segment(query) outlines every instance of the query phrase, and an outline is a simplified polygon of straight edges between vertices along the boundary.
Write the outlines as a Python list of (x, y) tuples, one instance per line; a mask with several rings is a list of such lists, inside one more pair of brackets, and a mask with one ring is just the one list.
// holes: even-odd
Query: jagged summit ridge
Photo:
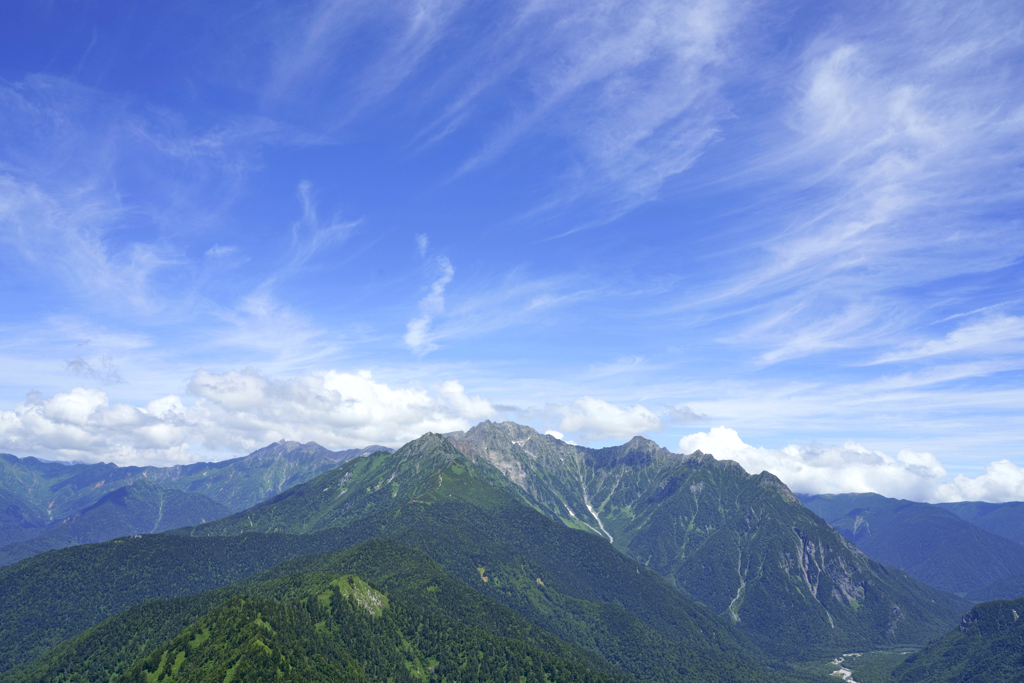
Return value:
[(749, 474), (737, 463), (697, 451), (688, 455), (675, 454), (640, 436), (622, 445), (595, 449), (569, 444), (521, 425), (485, 422), (466, 432), (447, 435), (460, 451), (492, 464), (542, 512), (569, 525), (604, 537), (619, 550), (661, 574), (682, 591), (734, 621), (765, 645), (777, 641), (821, 648), (906, 642), (937, 631), (962, 608), (956, 598), (922, 585), (904, 573), (875, 563), (809, 510), (778, 477), (768, 472)]

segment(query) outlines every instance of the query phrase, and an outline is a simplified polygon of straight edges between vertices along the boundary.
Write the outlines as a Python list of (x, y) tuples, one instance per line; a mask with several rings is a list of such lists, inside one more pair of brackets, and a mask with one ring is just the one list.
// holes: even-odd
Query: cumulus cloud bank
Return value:
[(331, 371), (281, 379), (271, 379), (251, 369), (216, 374), (200, 370), (190, 379), (188, 390), (195, 400), (189, 405), (173, 394), (153, 401), (143, 408), (110, 401), (108, 394), (100, 389), (77, 388), (48, 398), (32, 395), (9, 411), (0, 411), (0, 449), (20, 454), (54, 455), (63, 459), (106, 460), (126, 464), (158, 464), (195, 461), (199, 455), (191, 450), (196, 443), (212, 453), (243, 453), (284, 438), (304, 441), (311, 440), (336, 449), (377, 444), (399, 446), (429, 431), (444, 432), (467, 429), (473, 422), (492, 416), (495, 410), (485, 398), (467, 395), (461, 383), (450, 380), (431, 390), (416, 388), (396, 388), (374, 380), (370, 372), (346, 373)]
[(841, 446), (789, 445), (781, 449), (770, 449), (747, 445), (733, 429), (718, 427), (688, 435), (679, 440), (679, 448), (684, 454), (699, 450), (721, 459), (735, 460), (751, 474), (767, 470), (780, 478), (795, 492), (815, 494), (830, 493), (873, 492), (890, 497), (929, 502), (949, 502), (967, 500), (984, 500), (994, 502), (1024, 499), (1024, 469), (1005, 459), (990, 463), (983, 474), (973, 478), (961, 475), (950, 478), (945, 468), (932, 454), (904, 449), (893, 456), (849, 442)]
[(599, 440), (611, 438), (626, 438), (661, 428), (661, 421), (652, 411), (639, 404), (629, 408), (621, 408), (599, 399), (587, 396), (575, 401), (567, 406), (560, 406), (555, 409), (562, 415), (559, 428), (561, 432), (573, 433), (586, 440)]

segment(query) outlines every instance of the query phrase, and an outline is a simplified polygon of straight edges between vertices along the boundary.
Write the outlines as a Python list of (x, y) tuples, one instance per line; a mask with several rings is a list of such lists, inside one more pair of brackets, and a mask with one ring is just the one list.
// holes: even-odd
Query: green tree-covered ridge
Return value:
[[(222, 681), (230, 671), (232, 680), (514, 680), (626, 681), (630, 678), (593, 654), (553, 638), (512, 612), (447, 576), (423, 554), (386, 541), (372, 541), (349, 550), (289, 563), (272, 572), (194, 597), (146, 602), (73, 638), (33, 664), (0, 675), (6, 681), (71, 680), (147, 680), (161, 676), (163, 680)], [(372, 587), (361, 575), (371, 577)]]
[(1024, 597), (1013, 600), (1002, 600), (977, 605), (964, 615), (959, 626), (910, 657), (894, 671), (892, 679), (894, 683), (949, 683), (969, 681), (973, 683), (1000, 683), (1024, 680)]

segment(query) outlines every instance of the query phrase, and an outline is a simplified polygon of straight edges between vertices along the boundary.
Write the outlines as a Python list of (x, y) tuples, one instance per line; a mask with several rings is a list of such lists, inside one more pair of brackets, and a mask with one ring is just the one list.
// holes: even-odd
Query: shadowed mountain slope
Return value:
[[(234, 512), (245, 509), (296, 484), (301, 483), (350, 459), (381, 450), (392, 450), (379, 446), (335, 452), (311, 442), (306, 444), (282, 441), (260, 449), (246, 456), (217, 462), (161, 467), (118, 466), (112, 463), (85, 464), (42, 461), (33, 457), (20, 458), (7, 454), (0, 454), (0, 492), (20, 501), (25, 508), (21, 515), (21, 523), (43, 525), (64, 519), (95, 503), (104, 494), (138, 480), (153, 482), (166, 488), (203, 494)], [(0, 515), (0, 525), (15, 522)]]
[(927, 641), (952, 625), (967, 605), (955, 597), (924, 585), (902, 571), (877, 564), (801, 504), (782, 482), (767, 472), (751, 476), (734, 462), (717, 460), (700, 452), (682, 457), (639, 437), (621, 446), (594, 450), (572, 445), (515, 423), (481, 423), (468, 432), (447, 435), (454, 445), (473, 458), (491, 463), (538, 509), (554, 519), (611, 540), (618, 549), (661, 574), (682, 591), (730, 618), (760, 644), (791, 656)]
[(983, 587), (970, 592), (965, 596), (971, 603), (987, 602), (997, 600), (1012, 600), (1024, 596), (1024, 573), (997, 580)]
[(1017, 501), (1002, 503), (974, 502), (940, 503), (936, 505), (952, 512), (961, 518), (987, 531), (1019, 543), (1024, 543), (1024, 502)]
[(981, 588), (995, 581), (1024, 572), (1024, 546), (986, 531), (936, 505), (888, 498), (873, 493), (800, 496), (803, 502), (875, 560), (902, 569), (929, 585), (962, 595)]

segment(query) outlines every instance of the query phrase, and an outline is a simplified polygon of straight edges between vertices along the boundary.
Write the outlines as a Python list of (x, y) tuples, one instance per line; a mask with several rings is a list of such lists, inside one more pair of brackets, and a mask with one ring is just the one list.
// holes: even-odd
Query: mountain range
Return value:
[(448, 436), (461, 451), (494, 465), (541, 511), (565, 524), (603, 535), (619, 550), (662, 575), (679, 590), (729, 618), (760, 645), (784, 652), (830, 651), (838, 647), (859, 649), (919, 641), (940, 630), (966, 606), (951, 596), (929, 588), (903, 572), (877, 564), (801, 504), (780, 480), (766, 471), (752, 476), (732, 461), (721, 461), (700, 452), (681, 457), (640, 436), (621, 446), (596, 450), (575, 446), (514, 423), (482, 423), (468, 432)]
[[(802, 502), (871, 557), (885, 564), (902, 569), (929, 585), (961, 595), (984, 589), (994, 582), (1024, 573), (1024, 544), (987, 531), (955, 514), (949, 507), (888, 498), (873, 493), (801, 496)], [(957, 506), (973, 507), (978, 504), (953, 504)]]
[(950, 503), (939, 503), (935, 506), (951, 511), (959, 517), (989, 532), (1020, 543), (1024, 543), (1024, 502), (1016, 501), (1001, 503), (995, 503), (972, 501)]
[[(600, 449), (576, 446), (517, 424), (484, 422), (465, 432), (426, 435), (391, 453), (388, 448), (341, 458), (309, 476), (279, 465), (291, 452), (312, 471), (327, 459), (317, 444), (276, 444), (225, 466), (151, 475), (108, 489), (61, 526), (70, 529), (82, 521), (115, 527), (96, 514), (145, 506), (146, 495), (164, 495), (165, 516), (181, 507), (164, 482), (175, 481), (175, 494), (201, 496), (220, 507), (218, 515), (171, 531), (42, 553), (0, 569), (0, 673), (0, 680), (200, 680), (279, 674), (286, 680), (329, 680), (340, 671), (357, 680), (488, 680), (822, 680), (803, 663), (845, 652), (930, 645), (916, 655), (922, 662), (955, 628), (972, 603), (919, 580), (908, 570), (879, 562), (855, 542), (866, 521), (845, 524), (851, 509), (865, 510), (874, 538), (883, 538), (915, 515), (972, 530), (966, 538), (1009, 543), (934, 505), (922, 511), (872, 499), (850, 500), (822, 497), (817, 504), (838, 530), (769, 473), (749, 474), (736, 464), (702, 453), (676, 455), (639, 436), (622, 446)], [(269, 481), (281, 489), (245, 508), (233, 487), (265, 492)], [(0, 501), (40, 506), (15, 488), (0, 488)], [(15, 505), (5, 520), (22, 529), (32, 509)], [(484, 669), (470, 655), (486, 651), (500, 664)], [(391, 606), (370, 614), (360, 600)], [(53, 478), (66, 502), (68, 479)], [(341, 633), (357, 646), (340, 645)]]
[[(729, 624), (667, 585), (658, 575), (629, 560), (596, 535), (564, 527), (521, 502), (494, 467), (473, 464), (440, 436), (428, 435), (391, 454), (379, 453), (347, 463), (242, 513), (187, 531), (80, 547), (40, 555), (0, 570), (0, 632), (0, 667), (31, 664), (49, 649), (44, 645), (80, 636), (91, 627), (102, 628), (103, 619), (150, 598), (192, 595), (237, 581), (291, 557), (383, 538), (428, 555), (448, 577), (525, 618), (555, 641), (586, 650), (610, 667), (643, 680), (780, 680), (772, 662)], [(307, 557), (277, 569), (286, 573), (314, 571), (327, 556)], [(80, 591), (90, 596), (88, 606), (64, 597)], [(306, 532), (298, 535), (263, 533), (272, 529)], [(75, 660), (75, 667), (89, 667), (87, 657)], [(50, 613), (58, 618), (37, 620), (30, 616)]]
[(0, 566), (46, 550), (108, 540), (120, 536), (156, 532), (210, 521), (249, 507), (296, 484), (302, 483), (352, 458), (388, 448), (378, 446), (335, 452), (313, 443), (302, 444), (282, 441), (258, 450), (247, 456), (214, 463), (198, 463), (168, 467), (121, 467), (112, 463), (70, 464), (0, 454)]

